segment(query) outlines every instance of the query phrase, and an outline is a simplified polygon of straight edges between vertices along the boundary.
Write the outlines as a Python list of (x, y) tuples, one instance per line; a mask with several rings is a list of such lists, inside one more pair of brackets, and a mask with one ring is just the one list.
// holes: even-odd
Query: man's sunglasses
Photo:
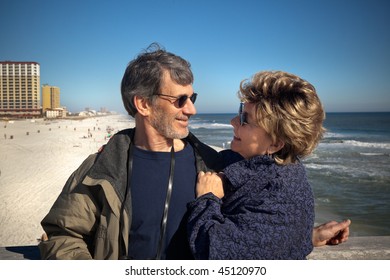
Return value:
[(197, 98), (198, 93), (194, 93), (190, 96), (186, 95), (176, 96), (174, 96), (162, 94), (157, 94), (157, 96), (167, 97), (169, 98), (176, 99), (170, 103), (174, 104), (176, 107), (181, 108), (185, 106), (187, 99), (190, 99), (193, 104), (194, 104)]
[(247, 120), (247, 115), (244, 111), (244, 103), (241, 102), (239, 107), (239, 111), (238, 113), (240, 121), (240, 125), (243, 126), (243, 125), (248, 123)]

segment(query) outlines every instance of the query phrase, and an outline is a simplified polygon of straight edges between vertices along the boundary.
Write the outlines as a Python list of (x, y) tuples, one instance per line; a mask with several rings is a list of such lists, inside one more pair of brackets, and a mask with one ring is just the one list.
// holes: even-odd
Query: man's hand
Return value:
[(349, 219), (338, 223), (339, 222), (331, 221), (318, 226), (313, 229), (313, 234), (312, 238), (313, 246), (317, 247), (327, 245), (336, 245), (347, 241), (349, 236), (349, 227), (351, 223)]

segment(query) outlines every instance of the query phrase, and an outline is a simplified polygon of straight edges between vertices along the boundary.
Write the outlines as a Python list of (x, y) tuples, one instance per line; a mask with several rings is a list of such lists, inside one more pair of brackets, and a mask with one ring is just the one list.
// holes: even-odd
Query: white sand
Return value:
[[(125, 116), (117, 115), (89, 118), (82, 120), (58, 120), (46, 121), (39, 119), (34, 121), (28, 120), (21, 120), (10, 122), (0, 121), (0, 247), (9, 246), (17, 246), (36, 245), (43, 232), (40, 223), (49, 210), (62, 189), (67, 179), (89, 154), (97, 152), (99, 148), (107, 142), (107, 127), (109, 126), (114, 129), (113, 133), (126, 128), (134, 127), (134, 121)], [(92, 137), (87, 137), (89, 128)], [(9, 139), (12, 134), (13, 139)], [(219, 151), (218, 147), (213, 147)]]
[[(114, 129), (113, 133), (125, 128), (134, 127), (134, 121), (124, 116), (116, 115), (89, 118), (82, 120), (58, 120), (46, 121), (39, 119), (34, 121), (24, 120), (9, 122), (0, 121), (0, 247), (9, 246), (36, 245), (43, 231), (39, 223), (47, 213), (62, 189), (67, 179), (89, 154), (97, 152), (99, 148), (108, 141), (104, 138), (108, 135), (107, 130), (108, 125)], [(89, 128), (92, 137), (87, 137)], [(13, 139), (9, 139), (12, 134)]]

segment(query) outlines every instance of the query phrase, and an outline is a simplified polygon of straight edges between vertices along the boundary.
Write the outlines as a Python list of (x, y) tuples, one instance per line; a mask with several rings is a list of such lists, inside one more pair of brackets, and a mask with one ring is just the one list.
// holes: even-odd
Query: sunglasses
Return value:
[(244, 111), (244, 103), (241, 102), (240, 104), (238, 113), (240, 121), (240, 125), (243, 126), (244, 124), (248, 124), (247, 119), (247, 115)]
[[(178, 96), (174, 96), (162, 94), (157, 94), (157, 96), (160, 96), (175, 99), (175, 100), (170, 103), (174, 104), (177, 108), (183, 108), (186, 103), (187, 99), (190, 99), (193, 104), (194, 104), (197, 98), (198, 93), (194, 93), (190, 96), (184, 95)], [(168, 101), (170, 100), (164, 99)]]

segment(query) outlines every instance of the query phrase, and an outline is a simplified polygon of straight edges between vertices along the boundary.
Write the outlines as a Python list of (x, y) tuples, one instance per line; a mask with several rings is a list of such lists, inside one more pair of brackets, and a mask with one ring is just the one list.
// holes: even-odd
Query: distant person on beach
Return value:
[[(188, 233), (192, 252), (196, 259), (305, 259), (313, 250), (314, 200), (313, 193), (307, 178), (301, 159), (311, 154), (321, 139), (325, 130), (323, 124), (325, 114), (319, 98), (314, 87), (308, 82), (295, 75), (280, 71), (263, 71), (255, 74), (251, 80), (244, 80), (240, 86), (239, 96), (241, 101), (238, 115), (231, 120), (234, 131), (231, 149), (220, 152), (228, 166), (220, 173), (200, 172), (196, 189), (197, 199), (189, 205)], [(236, 159), (237, 153), (241, 156)]]
[[(195, 199), (195, 188), (198, 172), (219, 171), (223, 165), (219, 153), (200, 141), (188, 130), (189, 118), (197, 112), (194, 106), (197, 96), (193, 89), (193, 75), (188, 62), (180, 57), (168, 52), (154, 44), (128, 64), (122, 80), (121, 91), (123, 102), (127, 111), (135, 120), (135, 128), (121, 131), (112, 136), (107, 144), (96, 154), (90, 155), (75, 172), (71, 175), (53, 206), (41, 223), (45, 233), (39, 245), (42, 259), (193, 259), (187, 239), (187, 203)], [(341, 223), (332, 224), (328, 223), (321, 229), (313, 231), (313, 242), (331, 242), (332, 238), (338, 242), (345, 241), (349, 233), (349, 224)]]

